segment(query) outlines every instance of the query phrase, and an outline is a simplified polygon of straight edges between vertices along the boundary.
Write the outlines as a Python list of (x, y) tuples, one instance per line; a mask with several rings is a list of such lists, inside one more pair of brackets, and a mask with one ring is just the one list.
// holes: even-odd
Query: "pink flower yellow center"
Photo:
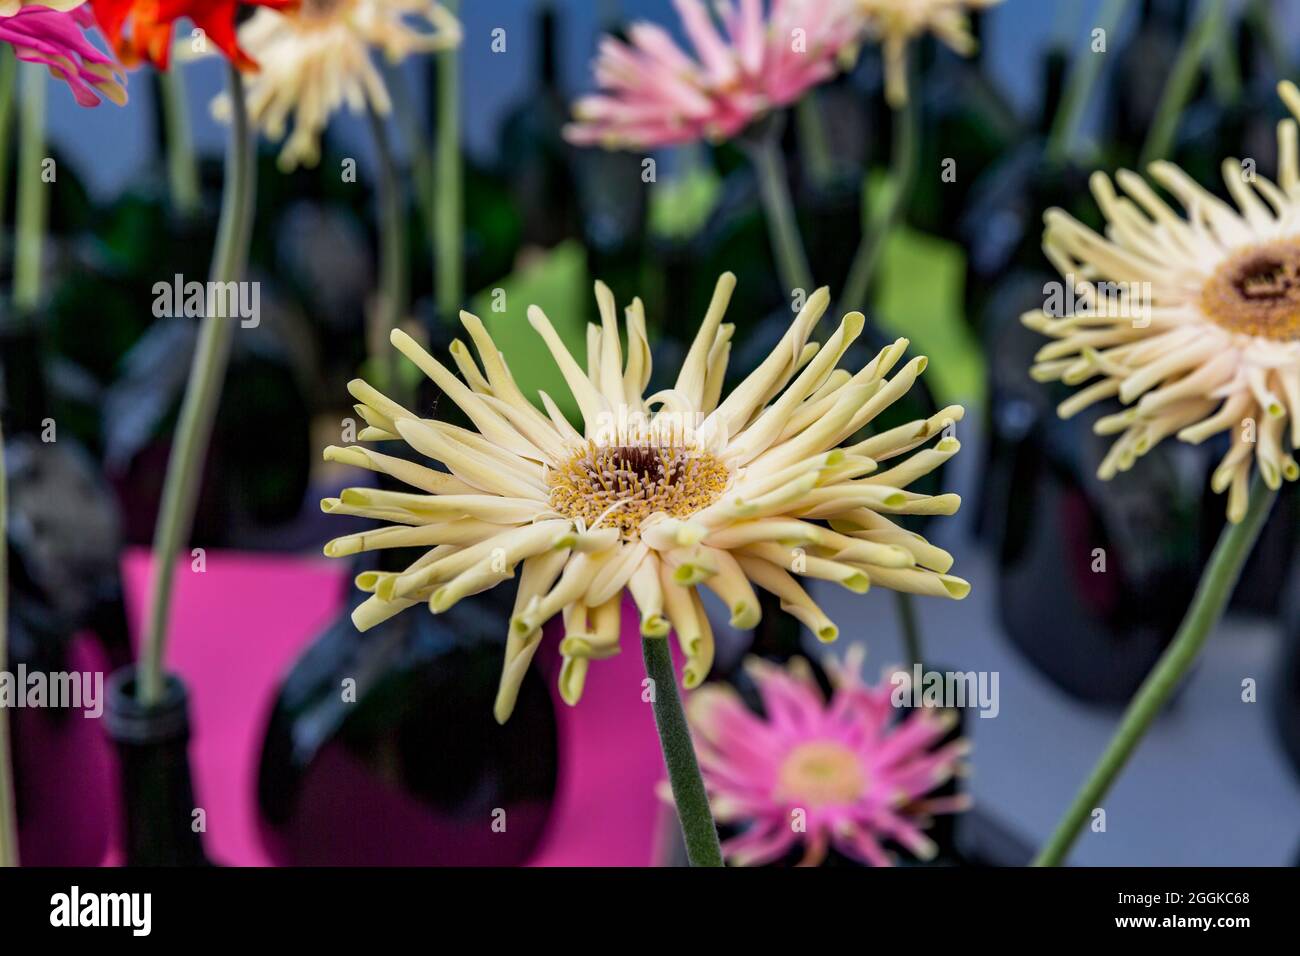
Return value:
[(1300, 341), (1300, 239), (1283, 239), (1251, 246), (1235, 253), (1220, 265), (1201, 292), (1201, 310), (1216, 324), (1229, 331), (1284, 342)]
[(550, 473), (550, 507), (566, 517), (583, 520), (587, 527), (618, 527), (624, 539), (635, 539), (644, 518), (659, 511), (675, 518), (686, 518), (716, 501), (728, 486), (729, 470), (711, 454), (691, 447), (644, 445), (597, 445), (591, 442), (561, 467)]
[(778, 772), (777, 790), (775, 795), (778, 799), (797, 802), (809, 808), (830, 805), (852, 804), (866, 792), (867, 776), (859, 758), (853, 751), (841, 744), (831, 741), (811, 741), (797, 746), (786, 757)]

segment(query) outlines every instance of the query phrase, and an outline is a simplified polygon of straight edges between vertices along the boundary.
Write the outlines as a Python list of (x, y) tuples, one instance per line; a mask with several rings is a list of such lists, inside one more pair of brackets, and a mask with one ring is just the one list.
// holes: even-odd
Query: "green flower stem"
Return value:
[[(156, 704), (162, 689), (164, 648), (175, 572), (176, 557), (190, 533), (207, 450), (229, 355), (234, 318), (206, 314), (200, 325), (198, 340), (164, 483), (153, 548), (154, 581), (138, 682), (140, 701), (146, 705)], [(226, 181), (211, 274), (212, 282), (239, 282), (244, 274), (251, 232), (255, 191), (254, 143), (250, 134), (243, 83), (237, 68), (230, 66), (231, 131), (226, 160)]]
[(841, 297), (841, 304), (847, 310), (862, 310), (866, 307), (872, 281), (889, 234), (901, 220), (911, 196), (915, 184), (918, 152), (920, 97), (915, 84), (909, 80), (909, 86), (914, 91), (905, 104), (894, 111), (889, 178), (889, 195), (867, 226), (853, 258)]
[(901, 630), (903, 650), (909, 666), (923, 662), (922, 649), (922, 637), (913, 596), (909, 593), (897, 591), (893, 593)]
[(1224, 0), (1205, 0), (1197, 23), (1185, 36), (1170, 72), (1140, 154), (1139, 168), (1145, 169), (1148, 164), (1156, 160), (1167, 158), (1172, 148), (1180, 116), (1192, 94), (1201, 69), (1216, 38), (1226, 29)]
[(802, 97), (795, 106), (795, 111), (800, 145), (808, 166), (811, 181), (819, 188), (825, 188), (834, 177), (835, 169), (822, 112), (818, 107), (815, 88)]
[[(463, 303), (464, 296), (463, 203), (463, 173), (461, 151), (460, 87), (460, 57), (457, 49), (449, 49), (438, 54), (436, 66), (437, 84), (435, 180), (437, 184), (437, 202), (434, 207), (435, 263), (436, 300), (439, 313), (444, 320), (454, 322)], [(453, 16), (458, 13), (459, 0), (444, 0), (444, 6)]]
[(771, 125), (753, 140), (745, 141), (749, 157), (755, 168), (766, 221), (780, 279), (787, 296), (795, 289), (802, 289), (806, 297), (813, 291), (813, 281), (808, 261), (799, 232), (794, 207), (789, 191), (786, 167), (780, 148), (780, 125)]
[[(864, 310), (889, 235), (902, 220), (916, 181), (920, 120), (920, 96), (915, 81), (909, 77), (909, 87), (913, 92), (904, 104), (893, 111), (893, 129), (887, 198), (873, 214), (854, 255), (840, 301), (844, 310)], [(910, 664), (922, 661), (922, 637), (912, 594), (894, 592), (904, 651)]]
[(1250, 0), (1243, 11), (1244, 19), (1264, 46), (1276, 74), (1287, 78), (1292, 73), (1291, 58), (1284, 37), (1284, 32), (1277, 28), (1271, 0)]
[[(0, 707), (0, 867), (19, 865), (19, 856), (13, 778), (11, 771), (11, 750), (9, 736), (8, 709)], [(0, 673), (7, 669), (8, 580), (7, 575), (7, 476), (5, 466), (3, 434), (0, 434)]]
[(663, 638), (642, 638), (643, 656), (647, 674), (654, 683), (653, 712), (676, 809), (684, 837), (688, 859), (692, 866), (722, 867), (723, 863), (717, 832), (677, 688), (668, 642)]
[[(1095, 52), (1091, 49), (1092, 29), (1086, 32), (1084, 44), (1075, 54), (1064, 92), (1050, 131), (1046, 152), (1048, 159), (1060, 164), (1069, 156), (1083, 119), (1083, 115), (1107, 54)], [(1108, 51), (1113, 40), (1116, 29), (1127, 4), (1127, 0), (1105, 0), (1094, 29), (1104, 29)]]
[(380, 276), (379, 299), (375, 312), (376, 325), (369, 337), (372, 357), (383, 357), (382, 362), (375, 363), (384, 376), (383, 388), (399, 403), (406, 404), (402, 396), (398, 394), (399, 376), (396, 350), (389, 346), (390, 333), (398, 326), (405, 308), (407, 279), (404, 224), (401, 191), (386, 125), (386, 119), (370, 107), (368, 115), (378, 158), (377, 185), (381, 226)]
[(167, 163), (169, 188), (173, 211), (182, 218), (192, 218), (198, 213), (201, 203), (200, 183), (190, 124), (185, 78), (180, 63), (175, 63), (167, 70), (156, 71), (156, 75), (161, 102), (167, 151)]
[(39, 305), (41, 293), (42, 259), (48, 212), (47, 184), (42, 181), (43, 163), (46, 157), (45, 122), (47, 71), (42, 64), (24, 63), (20, 65), (19, 147), (18, 153), (15, 255), (12, 297), (15, 308), (20, 314), (33, 312)]
[(423, 133), (419, 116), (403, 72), (399, 67), (388, 63), (385, 68), (384, 77), (393, 100), (395, 117), (410, 158), (411, 173), (414, 179), (416, 200), (431, 247), (436, 245), (435, 224), (438, 216), (435, 210), (436, 192), (433, 157)]
[(1188, 671), (1224, 611), (1248, 557), (1277, 496), (1256, 476), (1251, 491), (1247, 512), (1240, 524), (1227, 524), (1202, 575), (1195, 594), (1179, 630), (1129, 704), (1120, 725), (1093, 770), (1034, 863), (1035, 867), (1061, 865), (1092, 811), (1098, 806), (1137, 748), (1148, 728)]
[[(15, 89), (17, 73), (17, 59), (11, 47), (6, 44), (0, 47), (0, 143), (6, 144), (10, 142)], [(3, 253), (4, 226), (7, 210), (8, 157), (9, 153), (7, 146), (0, 148), (0, 253)]]

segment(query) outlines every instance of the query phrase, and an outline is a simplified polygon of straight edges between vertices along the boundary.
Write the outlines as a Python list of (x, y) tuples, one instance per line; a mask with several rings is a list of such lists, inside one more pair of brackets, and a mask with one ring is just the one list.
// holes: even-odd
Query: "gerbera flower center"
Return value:
[(355, 4), (355, 0), (303, 0), (297, 10), (299, 21), (309, 26), (322, 25), (337, 20)]
[(858, 756), (844, 745), (831, 741), (812, 741), (798, 745), (790, 752), (779, 769), (776, 796), (781, 799), (798, 801), (809, 807), (853, 803), (863, 795), (867, 787), (867, 775)]
[(644, 518), (659, 511), (678, 518), (688, 517), (717, 500), (725, 490), (729, 476), (728, 469), (711, 454), (690, 446), (645, 444), (627, 445), (599, 445), (589, 441), (588, 446), (551, 474), (551, 508), (567, 517), (583, 520), (587, 526), (618, 527), (624, 539), (635, 539)]
[(1285, 342), (1300, 340), (1300, 239), (1285, 239), (1253, 246), (1238, 252), (1221, 264), (1202, 291), (1201, 306), (1205, 314), (1218, 325), (1230, 331)]

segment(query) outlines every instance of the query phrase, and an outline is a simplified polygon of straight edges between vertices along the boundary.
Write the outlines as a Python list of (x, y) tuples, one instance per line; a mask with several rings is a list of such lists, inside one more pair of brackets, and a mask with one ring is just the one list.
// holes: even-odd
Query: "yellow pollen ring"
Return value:
[(675, 518), (686, 518), (716, 501), (726, 489), (730, 471), (710, 453), (688, 447), (667, 445), (598, 445), (590, 440), (587, 446), (549, 474), (551, 508), (565, 517), (583, 521), (586, 527), (616, 528), (624, 541), (637, 538), (642, 523), (650, 514), (663, 513)]
[(1300, 341), (1300, 238), (1289, 238), (1252, 245), (1237, 251), (1222, 263), (1203, 287), (1200, 298), (1201, 310), (1211, 321), (1228, 331), (1283, 342)]

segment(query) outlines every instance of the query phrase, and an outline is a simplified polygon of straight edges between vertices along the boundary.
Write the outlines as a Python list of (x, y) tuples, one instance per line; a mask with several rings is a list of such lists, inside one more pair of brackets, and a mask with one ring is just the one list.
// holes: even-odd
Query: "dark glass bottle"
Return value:
[(108, 681), (105, 728), (117, 751), (123, 815), (124, 861), (127, 866), (208, 866), (202, 836), (207, 822), (195, 799), (188, 750), (190, 735), (187, 689), (176, 675), (165, 675), (161, 700), (147, 707), (136, 697), (136, 668), (128, 667), (116, 671)]

